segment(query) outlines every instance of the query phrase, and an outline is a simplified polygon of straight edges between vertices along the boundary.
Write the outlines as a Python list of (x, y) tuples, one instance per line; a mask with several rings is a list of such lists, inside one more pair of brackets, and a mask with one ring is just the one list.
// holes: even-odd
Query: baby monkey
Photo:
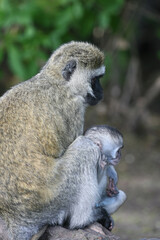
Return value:
[(102, 156), (100, 160), (98, 165), (98, 169), (97, 173), (99, 186), (102, 197), (106, 195), (107, 192), (107, 196), (112, 197), (116, 196), (119, 192), (118, 188), (117, 187), (118, 178), (117, 173), (114, 167), (116, 165), (119, 163), (121, 156), (121, 149), (123, 146), (123, 138), (121, 133), (116, 129), (112, 127), (105, 125), (99, 125), (101, 126), (96, 126), (89, 129), (85, 132), (85, 136), (92, 140), (92, 141), (100, 147), (102, 154)]

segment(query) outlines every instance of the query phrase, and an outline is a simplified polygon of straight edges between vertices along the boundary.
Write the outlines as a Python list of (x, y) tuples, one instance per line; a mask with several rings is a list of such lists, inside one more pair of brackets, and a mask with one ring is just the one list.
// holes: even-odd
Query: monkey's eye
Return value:
[(101, 78), (105, 75), (103, 74), (102, 74), (97, 77)]
[(116, 158), (120, 158), (121, 156), (121, 149), (119, 149), (116, 154)]
[(92, 83), (98, 80), (100, 80), (100, 78), (101, 78), (105, 75), (103, 74), (96, 76), (91, 79)]

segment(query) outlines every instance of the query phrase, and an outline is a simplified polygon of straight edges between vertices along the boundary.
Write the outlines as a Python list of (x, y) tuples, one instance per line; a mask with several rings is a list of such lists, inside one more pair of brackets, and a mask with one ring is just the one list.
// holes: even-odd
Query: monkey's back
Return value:
[[(72, 110), (72, 103), (67, 105), (60, 103), (61, 99), (58, 99), (53, 93), (60, 90), (48, 83), (40, 83), (34, 78), (32, 79), (16, 86), (0, 98), (0, 191), (0, 212), (7, 211), (14, 211), (20, 207), (23, 212), (24, 208), (31, 208), (36, 210), (45, 204), (45, 199), (51, 199), (46, 195), (51, 195), (47, 191), (47, 185), (50, 184), (50, 169), (53, 169), (55, 163), (54, 159), (60, 156), (68, 145), (73, 141), (76, 136), (77, 128), (73, 132), (66, 123), (70, 120), (66, 118), (64, 108)], [(51, 198), (54, 196), (54, 189), (53, 189)], [(70, 138), (67, 134), (70, 129)], [(75, 119), (71, 119), (70, 121), (74, 123)], [(61, 90), (65, 95), (65, 90), (61, 89)], [(82, 129), (81, 125), (77, 127)], [(76, 114), (70, 114), (73, 116)], [(65, 135), (68, 139), (66, 140)]]

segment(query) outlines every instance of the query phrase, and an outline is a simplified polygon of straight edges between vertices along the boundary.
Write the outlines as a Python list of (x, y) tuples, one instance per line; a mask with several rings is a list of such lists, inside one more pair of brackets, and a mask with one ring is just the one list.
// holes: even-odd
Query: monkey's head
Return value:
[(112, 165), (115, 165), (119, 163), (121, 156), (121, 150), (123, 147), (123, 137), (121, 133), (115, 128), (111, 127), (107, 125), (99, 125), (101, 126), (96, 126), (89, 129), (85, 132), (85, 136), (86, 136), (89, 138), (100, 147), (103, 157), (103, 161), (107, 161), (105, 162)]
[(67, 87), (72, 95), (82, 97), (85, 104), (94, 105), (98, 103), (102, 99), (103, 95), (103, 90), (100, 83), (100, 78), (105, 74), (105, 68), (103, 64), (104, 56), (102, 52), (96, 47), (91, 44), (82, 42), (73, 42), (75, 41), (63, 45), (54, 52), (44, 67), (42, 71), (49, 72), (51, 78), (53, 78), (53, 84), (56, 83), (56, 85), (65, 86)]

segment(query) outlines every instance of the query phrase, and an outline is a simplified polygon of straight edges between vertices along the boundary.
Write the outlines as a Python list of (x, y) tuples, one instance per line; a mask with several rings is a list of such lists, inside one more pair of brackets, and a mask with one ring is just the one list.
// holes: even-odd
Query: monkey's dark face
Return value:
[(89, 93), (87, 94), (86, 99), (86, 103), (90, 105), (96, 105), (101, 99), (102, 101), (103, 95), (103, 90), (100, 83), (100, 77), (102, 77), (102, 75), (95, 77), (92, 79), (91, 80), (91, 86), (93, 93), (93, 95), (92, 95)]
[[(72, 85), (71, 89), (73, 90), (74, 89), (74, 93), (83, 97), (86, 104), (91, 105), (96, 105), (103, 97), (103, 90), (100, 83), (100, 78), (104, 75), (105, 71), (105, 67), (103, 66), (100, 67), (96, 69), (91, 69), (86, 67), (78, 66), (78, 63), (74, 60), (69, 60), (66, 64), (64, 68), (62, 70), (62, 74), (63, 78), (67, 81), (68, 84)], [(74, 88), (73, 87), (74, 84)]]

